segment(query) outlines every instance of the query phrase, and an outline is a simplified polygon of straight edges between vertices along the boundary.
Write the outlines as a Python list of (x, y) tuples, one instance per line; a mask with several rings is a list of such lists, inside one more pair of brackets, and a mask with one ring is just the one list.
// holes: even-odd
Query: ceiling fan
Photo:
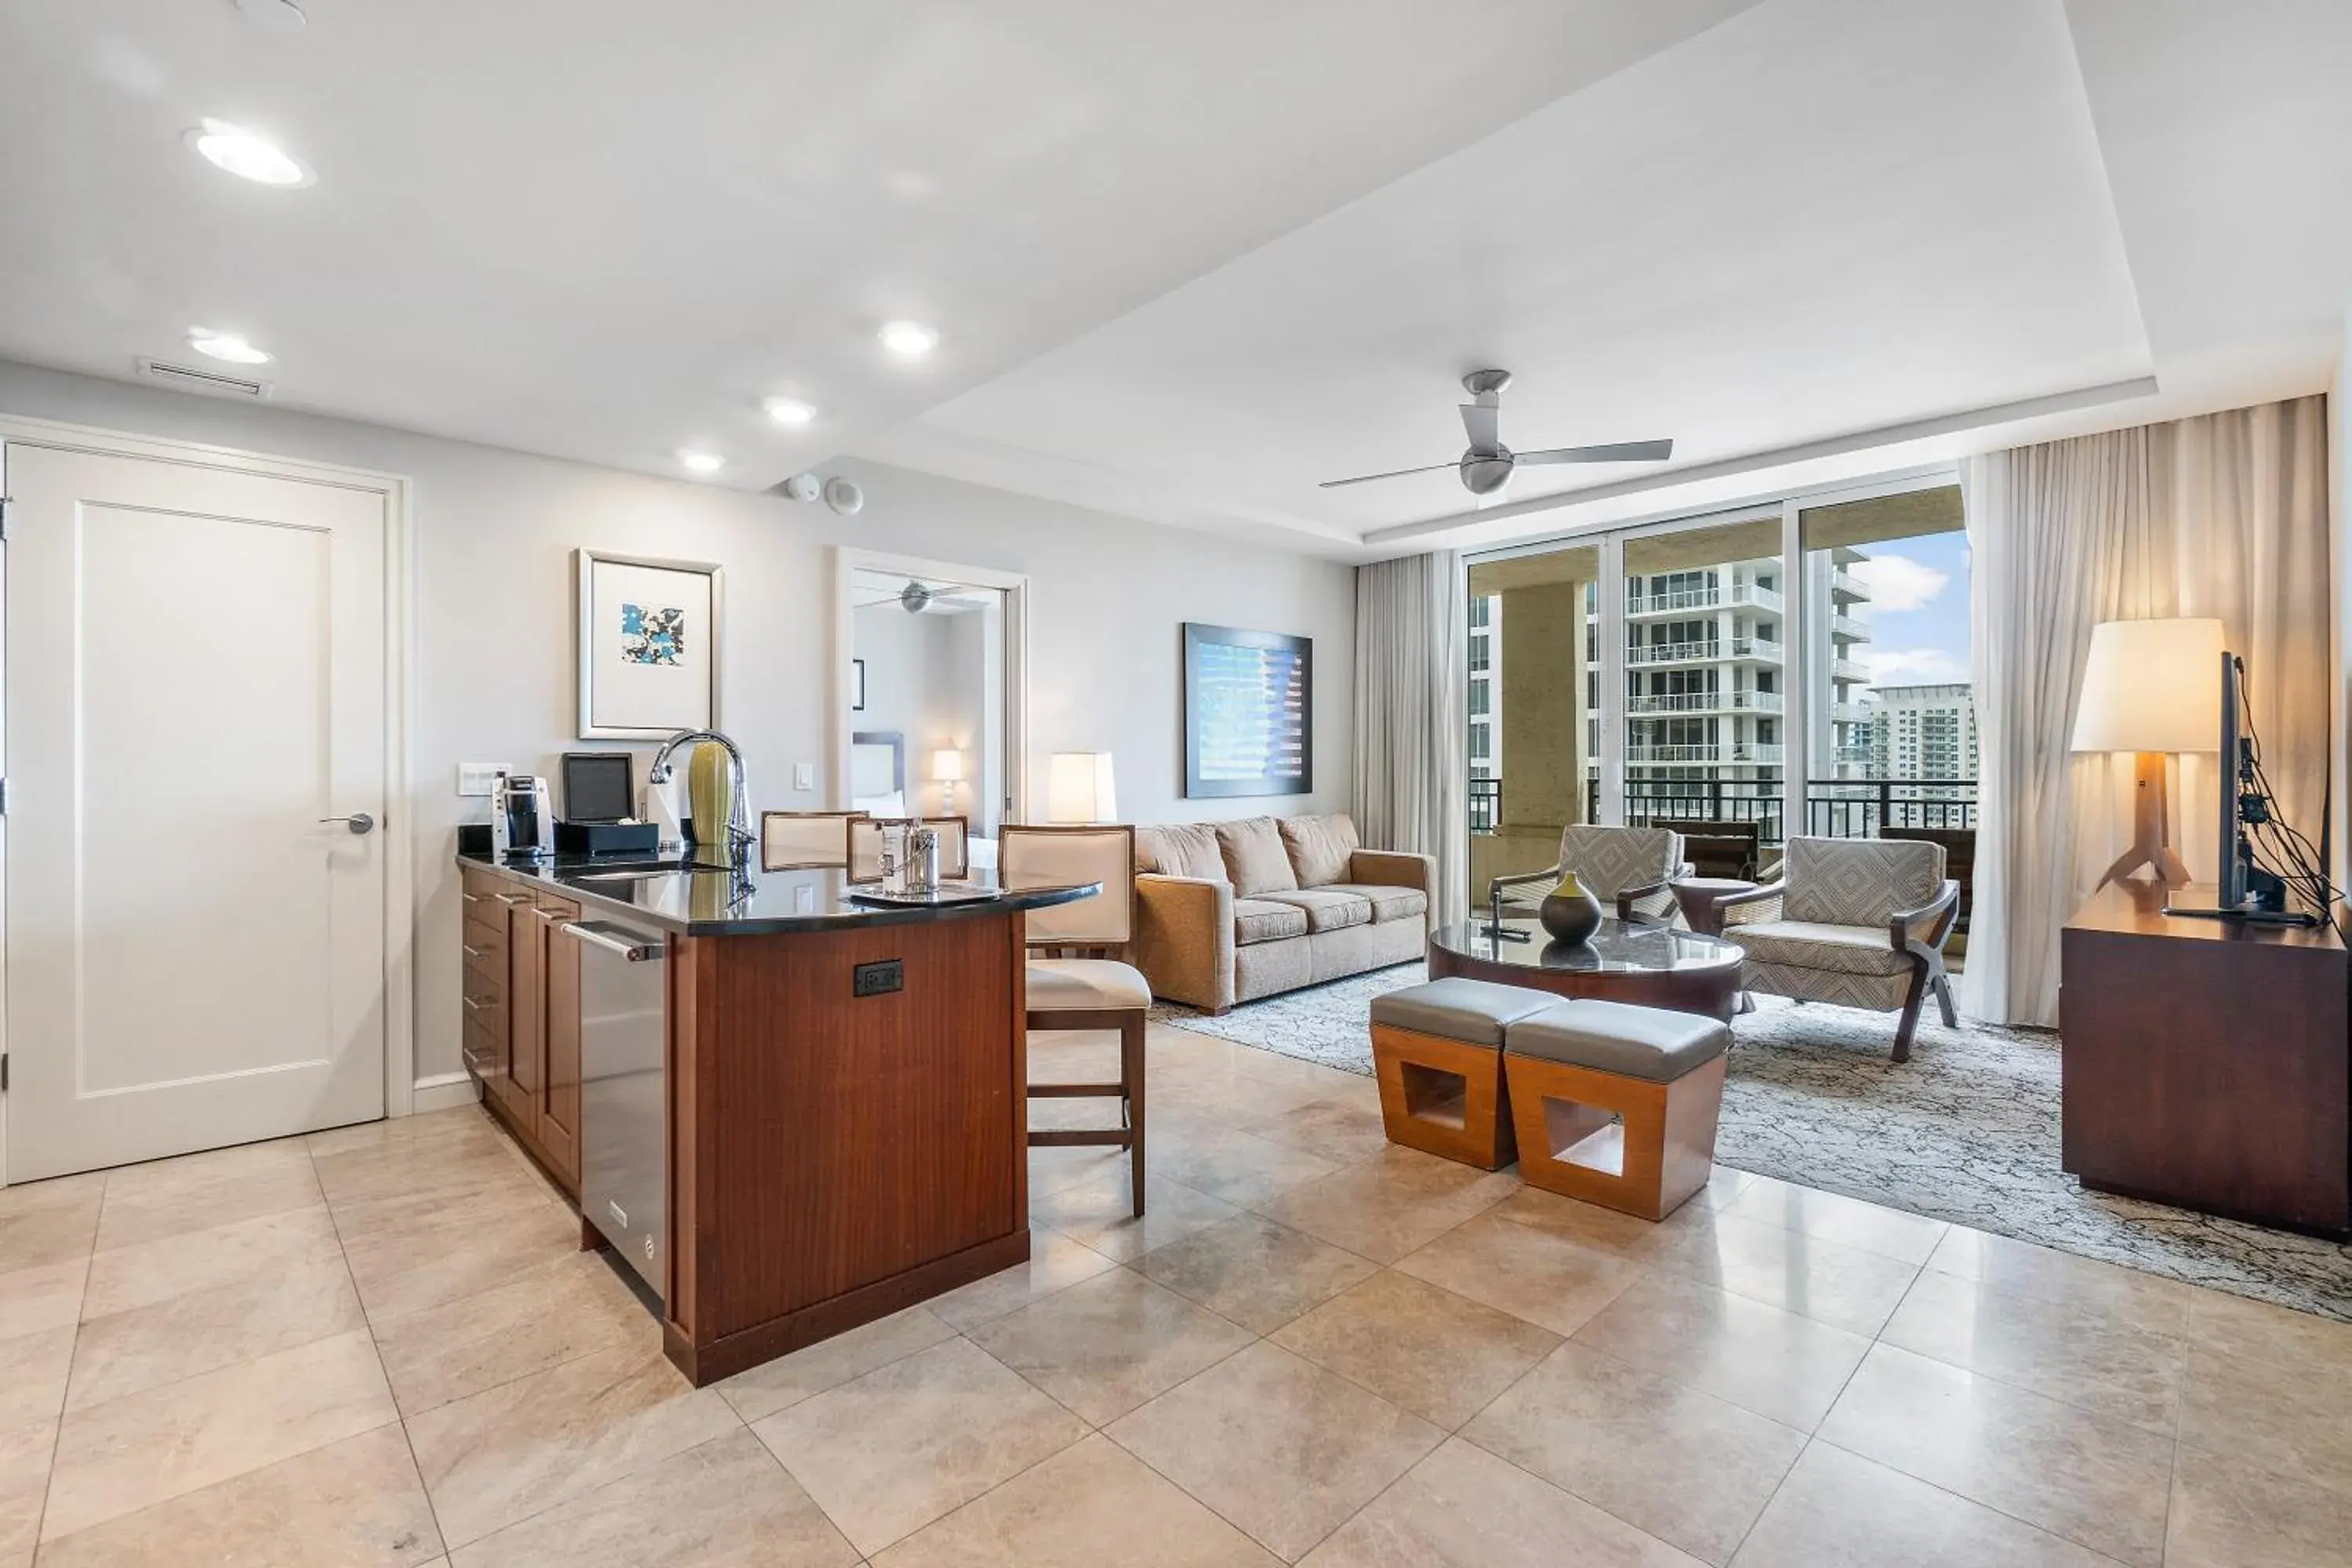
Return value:
[(1672, 439), (1613, 443), (1516, 452), (1501, 444), (1498, 432), (1499, 395), (1513, 380), (1507, 370), (1482, 369), (1465, 375), (1462, 384), (1475, 401), (1460, 407), (1469, 446), (1456, 461), (1326, 481), (1318, 488), (1332, 489), (1458, 467), (1463, 483), (1473, 494), (1485, 497), (1501, 489), (1519, 465), (1666, 461), (1673, 453)]

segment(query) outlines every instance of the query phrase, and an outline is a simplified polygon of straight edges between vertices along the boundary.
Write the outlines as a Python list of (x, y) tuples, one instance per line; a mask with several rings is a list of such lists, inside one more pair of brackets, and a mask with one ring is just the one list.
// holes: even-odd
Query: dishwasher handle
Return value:
[(561, 933), (612, 952), (631, 963), (649, 962), (664, 957), (667, 943), (660, 938), (649, 938), (623, 927), (598, 921), (569, 923), (560, 928)]

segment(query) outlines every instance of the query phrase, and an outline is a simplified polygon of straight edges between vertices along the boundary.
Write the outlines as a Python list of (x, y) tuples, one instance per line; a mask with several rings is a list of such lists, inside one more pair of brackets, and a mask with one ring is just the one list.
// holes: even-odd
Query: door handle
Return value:
[(352, 836), (364, 836), (373, 831), (376, 825), (375, 819), (369, 813), (360, 812), (347, 816), (332, 816), (318, 819), (320, 824), (344, 823)]
[(561, 933), (611, 952), (632, 963), (661, 959), (666, 950), (663, 940), (644, 938), (624, 928), (583, 923), (572, 923), (561, 927)]

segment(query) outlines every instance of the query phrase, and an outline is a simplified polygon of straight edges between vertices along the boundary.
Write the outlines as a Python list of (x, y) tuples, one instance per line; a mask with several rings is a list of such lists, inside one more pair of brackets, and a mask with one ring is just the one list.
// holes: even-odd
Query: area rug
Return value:
[[(1758, 1011), (1738, 1018), (1716, 1158), (1723, 1164), (2352, 1322), (2352, 1247), (2085, 1191), (2060, 1170), (2060, 1052), (2055, 1033), (1963, 1022), (1958, 1029), (1923, 1021), (1908, 1064), (1889, 1061), (1892, 1016), (1761, 997)], [(1370, 1076), (1369, 1005), (1374, 996), (1423, 978), (1417, 963), (1238, 1006), (1219, 1017), (1164, 1003), (1153, 1008), (1157, 1022)]]

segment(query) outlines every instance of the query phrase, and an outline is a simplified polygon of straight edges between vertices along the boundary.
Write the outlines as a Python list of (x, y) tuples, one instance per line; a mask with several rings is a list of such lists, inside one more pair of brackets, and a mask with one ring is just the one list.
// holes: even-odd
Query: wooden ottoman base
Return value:
[(1726, 1068), (1721, 1055), (1672, 1082), (1660, 1083), (1508, 1053), (1504, 1064), (1523, 1181), (1534, 1186), (1654, 1221), (1662, 1220), (1707, 1184), (1711, 1171)]
[(1374, 1023), (1370, 1032), (1386, 1137), (1392, 1142), (1487, 1170), (1508, 1164), (1517, 1154), (1500, 1049)]

